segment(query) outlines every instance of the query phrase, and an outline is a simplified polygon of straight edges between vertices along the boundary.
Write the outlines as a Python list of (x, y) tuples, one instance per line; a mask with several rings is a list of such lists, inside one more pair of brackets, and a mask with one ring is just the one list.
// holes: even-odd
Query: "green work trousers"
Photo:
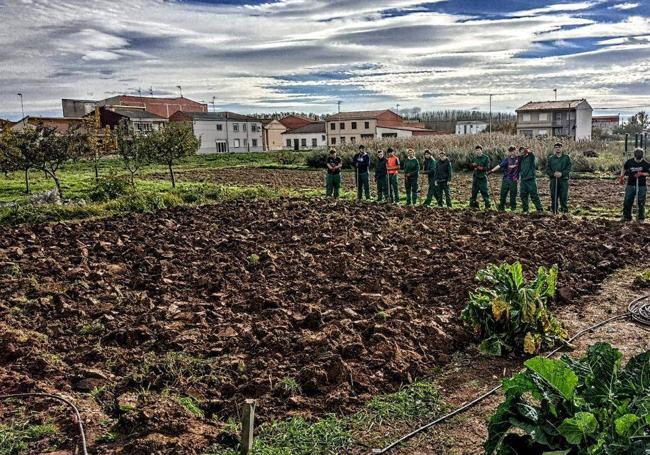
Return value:
[(449, 208), (453, 207), (450, 194), (449, 181), (437, 181), (437, 186), (436, 197), (437, 203), (439, 207), (443, 207), (443, 193), (445, 197), (446, 206)]
[(418, 184), (418, 179), (417, 175), (412, 177), (405, 177), (406, 203), (407, 206), (416, 205), (417, 201), (418, 189), (419, 191)]
[(635, 199), (637, 199), (637, 219), (642, 222), (645, 218), (645, 205), (647, 190), (647, 186), (635, 186), (627, 185), (625, 191), (624, 205), (623, 212), (624, 221), (632, 221), (632, 211)]
[(388, 176), (387, 174), (383, 176), (376, 176), (377, 192), (377, 201), (389, 201), (389, 191), (388, 189), (389, 185)]
[(541, 201), (539, 197), (536, 179), (532, 178), (534, 179), (522, 180), (520, 186), (520, 196), (522, 204), (522, 209), (523, 213), (528, 213), (529, 209), (529, 197), (533, 203), (538, 213), (543, 211)]
[(568, 203), (569, 183), (569, 179), (565, 179), (550, 177), (551, 212), (558, 213), (558, 200), (559, 202), (559, 207), (560, 211), (564, 213), (568, 213)]
[(398, 180), (398, 174), (389, 174), (389, 193), (391, 202), (395, 203), (399, 203), (400, 201)]
[(428, 176), (428, 189), (426, 198), (424, 202), (425, 207), (426, 206), (430, 206), (434, 198), (437, 200), (439, 198), (437, 197), (438, 189), (435, 179), (433, 176)]
[(338, 198), (339, 196), (341, 184), (341, 174), (326, 174), (326, 196)]
[(506, 203), (509, 196), (509, 204), (511, 212), (516, 210), (517, 187), (518, 187), (517, 182), (509, 179), (502, 179), (502, 182), (500, 194), (500, 201), (498, 209), (500, 211), (505, 211)]
[(357, 173), (357, 200), (361, 200), (363, 195), (368, 201), (370, 198), (370, 193), (369, 176), (367, 171), (363, 173)]
[(490, 196), (489, 194), (487, 177), (475, 177), (474, 175), (472, 183), (472, 190), (470, 200), (470, 207), (475, 208), (479, 208), (479, 205), (477, 199), (478, 194), (480, 193), (483, 199), (486, 209), (490, 208)]

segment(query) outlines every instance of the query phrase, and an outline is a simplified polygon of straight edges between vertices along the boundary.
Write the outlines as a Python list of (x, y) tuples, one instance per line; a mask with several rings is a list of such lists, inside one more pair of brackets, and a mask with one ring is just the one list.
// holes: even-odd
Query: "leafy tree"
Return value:
[(102, 129), (100, 124), (98, 107), (94, 116), (84, 119), (84, 128), (88, 135), (87, 148), (85, 151), (84, 156), (93, 162), (96, 183), (99, 179), (99, 164), (101, 159), (115, 152), (116, 147), (115, 140), (115, 135), (111, 129), (107, 126)]
[(63, 193), (60, 180), (57, 172), (63, 165), (71, 160), (77, 159), (87, 151), (88, 145), (88, 135), (80, 128), (69, 128), (64, 134), (59, 134), (55, 129), (41, 126), (38, 126), (34, 129), (39, 133), (36, 151), (36, 158), (34, 167), (42, 171), (53, 180), (60, 198), (63, 199)]
[(167, 165), (169, 170), (172, 186), (176, 188), (176, 180), (173, 168), (174, 164), (178, 162), (179, 159), (196, 154), (200, 146), (200, 141), (194, 134), (191, 125), (184, 123), (172, 123), (167, 126), (151, 133), (147, 136), (145, 141), (147, 145), (148, 154), (154, 162)]
[(126, 169), (129, 173), (131, 186), (135, 186), (135, 176), (142, 167), (146, 165), (148, 161), (147, 148), (145, 144), (146, 137), (141, 135), (136, 134), (130, 130), (125, 122), (121, 122), (115, 130), (115, 142), (118, 154), (122, 160)]
[(640, 111), (632, 117), (619, 128), (616, 131), (617, 133), (622, 134), (635, 134), (644, 132), (650, 128), (650, 115), (644, 111)]
[(16, 132), (10, 131), (4, 131), (3, 136), (1, 150), (0, 166), (5, 173), (22, 170), (24, 172), (25, 190), (26, 195), (30, 193), (30, 181), (29, 170), (36, 168), (38, 153), (39, 141), (41, 133), (39, 128), (26, 127), (22, 130)]

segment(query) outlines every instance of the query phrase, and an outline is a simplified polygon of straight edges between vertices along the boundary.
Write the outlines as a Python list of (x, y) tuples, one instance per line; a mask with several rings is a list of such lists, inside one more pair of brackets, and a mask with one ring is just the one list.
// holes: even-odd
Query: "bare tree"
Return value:
[(200, 146), (200, 141), (194, 134), (191, 125), (183, 123), (172, 123), (167, 126), (156, 131), (148, 135), (145, 141), (147, 145), (148, 154), (154, 162), (167, 165), (169, 170), (172, 186), (174, 189), (176, 186), (176, 180), (173, 166), (179, 159), (196, 154)]

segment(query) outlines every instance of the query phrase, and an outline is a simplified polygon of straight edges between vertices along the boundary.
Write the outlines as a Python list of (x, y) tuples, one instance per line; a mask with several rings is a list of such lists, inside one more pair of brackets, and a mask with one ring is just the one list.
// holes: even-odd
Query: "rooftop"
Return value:
[(298, 128), (292, 129), (294, 130), (289, 130), (281, 134), (301, 134), (314, 133), (325, 133), (326, 129), (326, 125), (325, 122), (314, 122), (307, 124)]
[(191, 112), (183, 111), (182, 114), (194, 120), (226, 120), (249, 121), (262, 122), (262, 119), (257, 118), (239, 114), (227, 111), (217, 112)]
[(396, 115), (393, 111), (389, 110), (377, 110), (375, 111), (362, 111), (346, 112), (342, 112), (339, 114), (334, 114), (327, 117), (326, 120), (331, 121), (344, 120), (367, 119), (375, 119), (381, 115), (390, 112)]
[(517, 112), (522, 111), (552, 110), (565, 110), (576, 109), (581, 103), (586, 103), (586, 99), (579, 99), (575, 100), (548, 101), (536, 102), (532, 101), (516, 109)]
[(110, 110), (120, 115), (133, 119), (143, 119), (166, 120), (166, 118), (152, 113), (142, 109), (117, 108), (111, 108)]
[(488, 123), (484, 121), (480, 120), (465, 120), (461, 121), (457, 121), (456, 124), (464, 125), (465, 124), (482, 124), (487, 125)]

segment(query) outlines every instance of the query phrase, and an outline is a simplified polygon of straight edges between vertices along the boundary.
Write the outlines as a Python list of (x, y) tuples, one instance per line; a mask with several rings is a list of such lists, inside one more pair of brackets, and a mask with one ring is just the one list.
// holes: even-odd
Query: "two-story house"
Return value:
[(369, 111), (343, 112), (326, 117), (327, 143), (331, 146), (360, 143), (369, 140), (381, 138), (400, 137), (409, 137), (417, 135), (435, 135), (441, 133), (423, 128), (421, 124), (407, 121), (391, 110)]
[(325, 122), (312, 122), (297, 128), (288, 130), (282, 134), (285, 144), (285, 149), (292, 149), (296, 151), (323, 148), (327, 146), (326, 131), (326, 126)]
[(592, 115), (593, 109), (585, 99), (578, 100), (534, 102), (530, 102), (517, 109), (517, 134), (530, 137), (539, 136), (567, 137), (577, 140), (591, 140), (592, 128)]
[(184, 112), (178, 111), (170, 117), (170, 122), (185, 122), (191, 124), (196, 137), (201, 140), (201, 146), (198, 153), (204, 154), (232, 152), (263, 152), (263, 135), (262, 120), (256, 118), (230, 112)]

